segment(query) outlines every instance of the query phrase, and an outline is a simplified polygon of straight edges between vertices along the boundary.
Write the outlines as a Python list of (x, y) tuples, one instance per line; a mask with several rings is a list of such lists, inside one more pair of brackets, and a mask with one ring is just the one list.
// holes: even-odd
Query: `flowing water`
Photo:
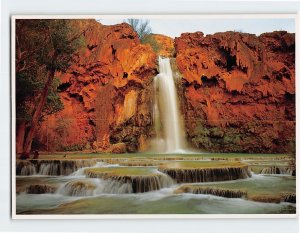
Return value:
[(156, 137), (153, 141), (153, 146), (155, 151), (161, 153), (180, 153), (185, 151), (186, 147), (186, 143), (184, 127), (182, 118), (180, 113), (178, 101), (178, 96), (169, 58), (163, 58), (159, 57), (159, 69), (160, 73), (154, 78), (154, 114), (154, 122), (156, 134)]
[[(46, 161), (32, 165), (38, 173), (34, 175), (18, 175), (16, 181), (18, 194), (16, 198), (17, 208), (17, 214), (160, 214), (242, 214), (271, 214), (295, 213), (296, 205), (292, 203), (296, 196), (289, 195), (295, 192), (295, 177), (290, 175), (272, 175), (253, 174), (247, 178), (228, 181), (189, 183), (179, 183), (163, 172), (158, 171), (158, 167), (129, 167), (116, 164), (109, 164), (102, 162), (91, 162), (89, 167), (84, 161), (73, 161), (66, 164), (78, 167), (76, 171), (67, 175), (62, 172), (60, 176), (54, 175), (47, 176), (39, 174), (38, 164), (46, 164)], [(248, 199), (246, 193), (251, 196), (263, 195), (271, 195), (284, 193), (285, 195), (280, 203), (273, 203), (259, 202)], [(85, 171), (89, 169), (116, 172), (116, 174), (102, 177), (90, 178)], [(177, 192), (185, 186), (193, 191)], [(150, 187), (145, 191), (142, 185), (136, 186), (137, 182)], [(29, 160), (23, 167), (30, 166)]]
[(154, 99), (153, 114), (156, 137), (153, 141), (153, 150), (158, 153), (138, 154), (127, 154), (102, 156), (83, 159), (76, 158), (76, 155), (68, 155), (68, 159), (48, 156), (47, 159), (21, 161), (17, 161), (16, 168), (16, 214), (283, 214), (296, 212), (296, 190), (295, 167), (290, 165), (291, 159), (285, 156), (245, 155), (240, 158), (236, 158), (236, 154), (214, 155), (197, 154), (187, 148), (183, 121), (180, 112), (176, 87), (169, 58), (159, 58), (159, 68), (160, 72), (154, 79)]

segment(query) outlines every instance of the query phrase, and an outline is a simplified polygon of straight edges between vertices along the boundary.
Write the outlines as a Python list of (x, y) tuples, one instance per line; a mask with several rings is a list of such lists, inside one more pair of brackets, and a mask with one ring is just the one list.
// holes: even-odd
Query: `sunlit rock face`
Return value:
[(295, 34), (280, 31), (271, 33), (265, 33), (258, 36), (251, 34), (235, 32), (227, 32), (204, 36), (202, 32), (190, 33), (183, 33), (180, 37), (175, 38), (176, 62), (178, 69), (182, 75), (181, 89), (180, 93), (187, 134), (189, 140), (194, 146), (208, 151), (229, 152), (240, 152), (293, 153), (295, 146)]
[(154, 38), (158, 45), (158, 48), (157, 55), (163, 57), (173, 57), (175, 53), (174, 43), (174, 39), (165, 35), (157, 34), (153, 34), (153, 38)]
[(73, 63), (65, 74), (57, 73), (62, 85), (58, 87), (64, 108), (61, 112), (50, 117), (42, 124), (38, 138), (47, 150), (73, 150), (92, 149), (100, 151), (110, 151), (112, 144), (125, 143), (127, 152), (142, 150), (147, 148), (146, 142), (150, 132), (149, 128), (151, 124), (151, 86), (152, 79), (156, 74), (156, 56), (150, 45), (141, 45), (137, 35), (129, 25), (125, 23), (111, 26), (105, 26), (93, 20), (76, 20), (77, 25), (84, 37), (85, 45), (78, 50)]
[(186, 135), (190, 145), (208, 152), (293, 153), (295, 148), (295, 34), (281, 32), (265, 33), (259, 36), (237, 32), (228, 32), (205, 36), (200, 32), (183, 34), (174, 40), (164, 35), (152, 35), (161, 48), (156, 54), (150, 46), (141, 44), (137, 35), (128, 24), (105, 26), (93, 20), (76, 20), (79, 31), (83, 33), (85, 44), (78, 51), (71, 66), (65, 74), (56, 73), (62, 82), (58, 87), (64, 107), (62, 111), (45, 119), (36, 138), (43, 150), (93, 150), (118, 153), (144, 151), (149, 149), (149, 140), (153, 134), (153, 79), (157, 73), (157, 54), (166, 57), (176, 56), (176, 62), (172, 62), (172, 68), (175, 72), (179, 103), (185, 124)]

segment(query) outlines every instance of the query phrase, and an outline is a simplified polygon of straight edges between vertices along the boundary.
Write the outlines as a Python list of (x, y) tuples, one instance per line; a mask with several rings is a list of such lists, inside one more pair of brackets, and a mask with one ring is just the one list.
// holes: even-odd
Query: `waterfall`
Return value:
[(95, 166), (98, 162), (94, 159), (82, 159), (78, 160), (35, 160), (21, 161), (17, 161), (16, 172), (17, 175), (28, 176), (38, 174), (38, 175), (53, 176), (60, 176), (69, 175), (81, 168)]
[(179, 194), (180, 193), (185, 193), (202, 194), (206, 194), (211, 195), (224, 197), (229, 198), (240, 198), (245, 197), (247, 196), (247, 192), (239, 190), (233, 190), (221, 188), (214, 188), (202, 186), (192, 185), (183, 185), (176, 190), (175, 193)]
[(57, 193), (67, 196), (93, 196), (94, 190), (95, 190), (97, 186), (93, 182), (84, 180), (72, 180), (61, 186), (57, 191)]
[(230, 180), (245, 179), (251, 177), (252, 175), (250, 171), (247, 166), (235, 167), (229, 167), (209, 168), (211, 167), (203, 168), (193, 168), (195, 167), (187, 168), (181, 168), (176, 166), (172, 168), (161, 166), (158, 170), (166, 174), (175, 180), (179, 183), (189, 183), (210, 182), (225, 181)]
[(158, 152), (173, 153), (179, 153), (183, 152), (186, 146), (185, 131), (184, 133), (183, 122), (180, 115), (178, 101), (177, 92), (173, 76), (169, 58), (163, 58), (159, 57), (159, 69), (160, 73), (154, 78), (154, 96), (155, 94), (153, 110), (154, 117), (154, 122), (156, 137), (153, 141), (153, 149)]
[(28, 176), (35, 175), (36, 173), (36, 169), (34, 165), (32, 164), (25, 164), (24, 167), (22, 167), (20, 174), (22, 176)]
[(282, 174), (291, 175), (291, 176), (295, 175), (295, 167), (284, 167), (270, 166), (272, 167), (267, 167), (263, 168), (260, 172), (260, 174)]

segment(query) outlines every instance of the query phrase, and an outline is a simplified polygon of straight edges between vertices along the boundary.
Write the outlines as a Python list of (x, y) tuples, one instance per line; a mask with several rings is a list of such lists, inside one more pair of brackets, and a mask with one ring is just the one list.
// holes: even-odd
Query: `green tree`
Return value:
[(142, 44), (143, 42), (147, 36), (149, 36), (152, 32), (152, 30), (149, 24), (149, 20), (132, 19), (128, 19), (124, 21), (129, 24), (134, 30), (135, 31), (136, 31), (141, 42)]
[(20, 20), (16, 20), (16, 92), (17, 130), (17, 151), (27, 154), (30, 153), (32, 141), (40, 121), (47, 115), (52, 114), (62, 109), (63, 106), (57, 93), (57, 88), (59, 81), (55, 76), (55, 72), (65, 72), (73, 60), (73, 54), (83, 44), (82, 33), (76, 28), (76, 20), (50, 19), (24, 19)]

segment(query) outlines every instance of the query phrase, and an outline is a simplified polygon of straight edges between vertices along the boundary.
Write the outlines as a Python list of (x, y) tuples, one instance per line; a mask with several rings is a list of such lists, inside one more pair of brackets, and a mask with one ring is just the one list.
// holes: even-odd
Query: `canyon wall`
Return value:
[(280, 31), (271, 33), (265, 33), (258, 36), (251, 34), (235, 32), (218, 33), (204, 36), (202, 32), (190, 33), (183, 33), (179, 38), (175, 38), (176, 64), (182, 76), (181, 83), (179, 90), (188, 138), (193, 146), (208, 151), (227, 152), (284, 153), (293, 153), (295, 149), (295, 34)]
[(77, 20), (77, 26), (83, 34), (85, 45), (75, 54), (73, 63), (65, 74), (57, 73), (56, 76), (60, 78), (61, 84), (58, 88), (64, 107), (62, 111), (45, 119), (36, 138), (44, 149), (49, 151), (74, 150), (112, 151), (117, 153), (138, 151), (147, 149), (147, 139), (150, 135), (152, 122), (151, 111), (152, 79), (157, 73), (156, 56), (150, 45), (141, 45), (137, 35), (129, 25), (125, 23), (111, 26), (105, 26), (93, 20)]
[(159, 45), (159, 51), (155, 53), (149, 44), (141, 44), (136, 33), (128, 24), (105, 26), (94, 20), (77, 20), (77, 26), (84, 36), (85, 46), (79, 49), (74, 58), (74, 62), (66, 73), (55, 74), (62, 81), (58, 88), (64, 107), (63, 111), (47, 117), (41, 125), (35, 140), (39, 143), (39, 149), (51, 151), (86, 150), (118, 153), (143, 151), (149, 149), (150, 139), (153, 135), (152, 109), (153, 95), (153, 78), (158, 73), (157, 55), (168, 57), (176, 56), (171, 61), (176, 80), (188, 140), (192, 146), (208, 152), (290, 153), (294, 153), (295, 147), (295, 35), (284, 32), (265, 33), (259, 36), (236, 32), (227, 32), (204, 36), (201, 32), (183, 34), (174, 40), (164, 35), (152, 35)]

